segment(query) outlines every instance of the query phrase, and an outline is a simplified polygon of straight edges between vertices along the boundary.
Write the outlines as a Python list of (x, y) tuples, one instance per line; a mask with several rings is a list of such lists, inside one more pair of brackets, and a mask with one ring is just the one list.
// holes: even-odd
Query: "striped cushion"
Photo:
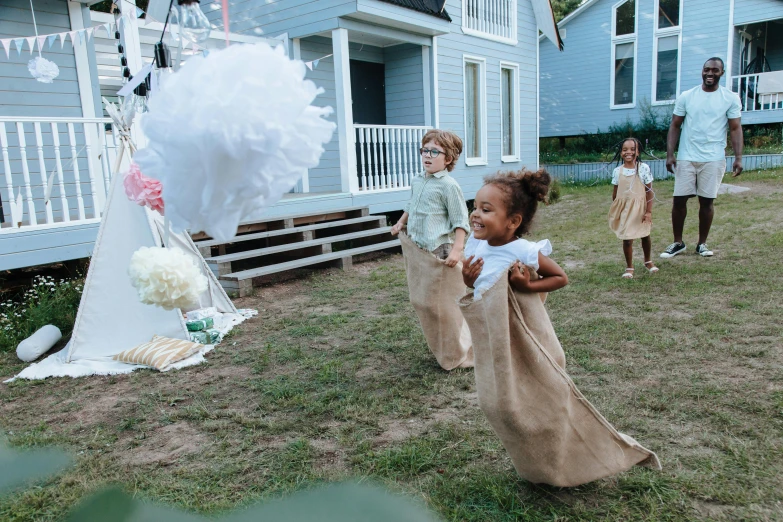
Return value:
[(142, 344), (113, 356), (113, 360), (134, 364), (139, 364), (149, 366), (162, 371), (172, 364), (188, 357), (199, 351), (204, 345), (184, 340), (167, 338), (155, 335), (150, 342)]

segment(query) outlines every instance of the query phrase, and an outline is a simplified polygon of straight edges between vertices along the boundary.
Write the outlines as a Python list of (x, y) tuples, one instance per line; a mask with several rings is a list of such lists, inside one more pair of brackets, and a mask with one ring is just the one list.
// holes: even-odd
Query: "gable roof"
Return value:
[(531, 0), (537, 25), (540, 31), (562, 51), (564, 49), (564, 45), (559, 33), (558, 26), (555, 21), (555, 17), (550, 0)]
[(385, 2), (417, 11), (422, 13), (429, 14), (448, 21), (451, 22), (452, 20), (445, 9), (446, 0), (380, 0)]
[[(585, 0), (580, 6), (565, 17), (558, 23), (556, 27), (561, 28), (573, 19), (577, 17), (589, 7), (597, 2), (599, 0)], [(539, 37), (539, 41), (543, 39), (547, 35), (543, 35)], [(563, 50), (562, 45), (559, 50)]]
[(561, 20), (558, 24), (559, 28), (563, 26), (579, 15), (590, 6), (599, 0), (586, 0), (575, 10)]

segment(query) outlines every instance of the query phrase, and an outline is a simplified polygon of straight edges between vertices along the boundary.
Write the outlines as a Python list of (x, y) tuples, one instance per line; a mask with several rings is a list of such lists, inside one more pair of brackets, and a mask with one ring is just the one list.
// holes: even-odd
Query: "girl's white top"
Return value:
[[(625, 176), (633, 176), (637, 173), (635, 168), (626, 168), (623, 164), (614, 169), (611, 182), (614, 186), (619, 184), (619, 177), (621, 173)], [(639, 176), (645, 185), (653, 182), (653, 176), (648, 165), (644, 163), (639, 163)]]
[(549, 241), (545, 239), (537, 242), (533, 242), (523, 239), (518, 239), (502, 246), (490, 246), (486, 240), (478, 240), (471, 234), (467, 241), (464, 253), (465, 257), (475, 256), (474, 261), (479, 258), (483, 259), (484, 263), (482, 270), (474, 285), (474, 300), (480, 300), (482, 293), (490, 288), (503, 276), (507, 276), (509, 268), (517, 261), (535, 270), (539, 269), (539, 252), (548, 257), (552, 251), (552, 247)]

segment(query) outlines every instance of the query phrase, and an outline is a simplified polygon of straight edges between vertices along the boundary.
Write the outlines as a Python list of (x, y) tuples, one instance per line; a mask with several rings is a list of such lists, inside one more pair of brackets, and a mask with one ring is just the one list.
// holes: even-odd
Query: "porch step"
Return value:
[[(234, 237), (230, 242), (234, 244), (253, 240), (269, 238), (304, 232), (310, 232), (318, 230), (332, 228), (339, 224), (339, 226), (361, 224), (375, 222), (379, 222), (379, 226), (385, 226), (386, 220), (385, 216), (378, 216), (368, 215), (361, 217), (341, 220), (337, 222), (333, 221), (316, 223), (312, 225), (298, 226), (262, 232), (246, 234)], [(197, 246), (201, 249), (205, 249), (224, 244), (225, 242), (214, 240), (197, 241)], [(208, 252), (205, 257), (212, 256)]]
[[(303, 241), (297, 241), (285, 244), (205, 258), (206, 263), (217, 277), (232, 274), (232, 263), (237, 261), (260, 258), (266, 256), (316, 247), (321, 247), (321, 254), (332, 253), (332, 244), (347, 241), (388, 234), (392, 227), (386, 226), (384, 227), (376, 228)], [(320, 225), (336, 225), (341, 226), (352, 220), (345, 220)], [(305, 227), (297, 227), (291, 230), (298, 231)], [(374, 220), (380, 223), (380, 218), (375, 215)]]
[(347, 268), (351, 266), (353, 256), (359, 255), (375, 251), (395, 248), (400, 246), (399, 238), (393, 240), (335, 252), (331, 252), (268, 266), (245, 270), (220, 276), (219, 280), (225, 289), (237, 293), (240, 297), (248, 295), (252, 292), (253, 279), (281, 272), (333, 261), (337, 261), (341, 268)]
[[(275, 217), (250, 221), (240, 222), (237, 231), (238, 236), (256, 232), (289, 229), (299, 225), (321, 223), (319, 222), (347, 219), (370, 216), (368, 207), (357, 206), (318, 212), (302, 213)], [(205, 233), (201, 232), (192, 235), (193, 240), (199, 245), (203, 240), (212, 240)], [(231, 242), (236, 242), (236, 237)]]
[(254, 285), (277, 280), (276, 274), (303, 267), (328, 266), (351, 267), (354, 256), (380, 250), (398, 247), (400, 242), (390, 234), (391, 227), (386, 226), (386, 217), (382, 215), (370, 216), (368, 207), (346, 207), (332, 210), (281, 216), (240, 224), (238, 235), (226, 243), (206, 237), (194, 237), (195, 243), (209, 267), (226, 290), (240, 296), (250, 295)]

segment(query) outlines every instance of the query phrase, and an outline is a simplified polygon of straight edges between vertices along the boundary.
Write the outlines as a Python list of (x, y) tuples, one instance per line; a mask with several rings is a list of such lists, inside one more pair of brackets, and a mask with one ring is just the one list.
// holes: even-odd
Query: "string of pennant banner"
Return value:
[[(123, 25), (129, 22), (128, 15), (121, 15), (116, 21), (108, 22), (104, 24), (82, 29), (35, 36), (0, 39), (0, 44), (5, 51), (6, 56), (9, 60), (11, 51), (14, 45), (20, 57), (26, 42), (29, 53), (33, 53), (37, 44), (39, 52), (43, 52), (45, 43), (51, 48), (59, 37), (62, 49), (69, 37), (74, 47), (84, 44), (85, 40), (89, 41), (97, 30), (102, 29), (106, 32), (107, 37), (112, 38), (118, 23)], [(156, 21), (138, 6), (135, 11), (141, 25), (146, 26), (149, 21)], [(333, 53), (303, 63), (311, 71), (318, 66), (320, 61), (333, 56)], [(194, 51), (198, 51), (199, 47), (193, 43)], [(140, 18), (146, 13), (146, 17)]]
[[(104, 29), (108, 37), (112, 37), (117, 24), (124, 24), (130, 22), (126, 14), (117, 19), (117, 21), (108, 22), (104, 24), (82, 29), (42, 35), (25, 37), (0, 39), (0, 43), (5, 51), (7, 59), (10, 59), (10, 52), (14, 44), (20, 56), (26, 43), (31, 54), (34, 50), (37, 43), (39, 51), (44, 51), (44, 43), (48, 43), (48, 48), (51, 48), (57, 39), (60, 38), (61, 48), (63, 48), (69, 36), (73, 46), (80, 45), (92, 38), (94, 32), (100, 29)], [(142, 24), (146, 25), (148, 19), (140, 19)], [(143, 11), (137, 8), (137, 15), (143, 14)]]

